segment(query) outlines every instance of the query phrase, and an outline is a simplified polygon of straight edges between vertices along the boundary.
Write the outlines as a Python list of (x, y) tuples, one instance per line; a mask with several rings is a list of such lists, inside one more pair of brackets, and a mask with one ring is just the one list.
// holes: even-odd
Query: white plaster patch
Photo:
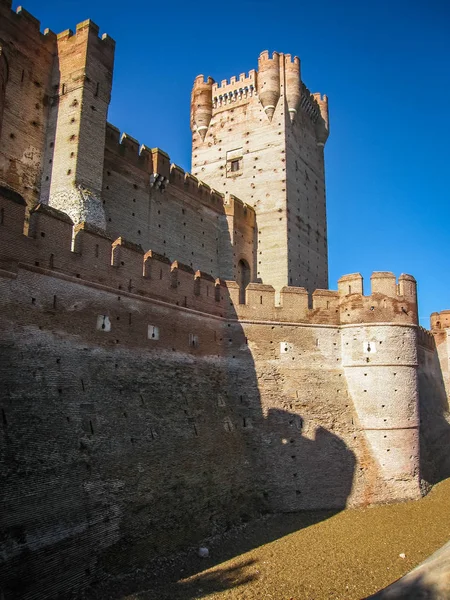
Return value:
[(75, 225), (82, 222), (87, 222), (104, 230), (106, 229), (106, 219), (101, 201), (94, 193), (80, 186), (73, 187), (62, 190), (50, 195), (49, 205), (56, 209), (66, 213), (73, 221)]
[(293, 350), (293, 345), (287, 342), (280, 342), (280, 355), (287, 354)]
[(199, 344), (199, 340), (197, 335), (193, 334), (189, 334), (189, 346), (193, 347), (197, 347)]
[(106, 315), (99, 315), (97, 318), (97, 330), (101, 331), (108, 332), (111, 330), (111, 322), (108, 316)]
[(372, 354), (376, 353), (377, 350), (375, 341), (364, 341), (363, 344), (363, 350), (364, 354)]
[(159, 340), (159, 328), (155, 326), (152, 325), (148, 325), (148, 339), (153, 340)]

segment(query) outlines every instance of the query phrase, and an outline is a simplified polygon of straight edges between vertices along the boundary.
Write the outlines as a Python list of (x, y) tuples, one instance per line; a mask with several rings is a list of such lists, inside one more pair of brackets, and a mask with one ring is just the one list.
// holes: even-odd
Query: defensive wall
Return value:
[(420, 400), (421, 448), (421, 470), (423, 479), (432, 484), (450, 476), (450, 411), (449, 407), (450, 387), (450, 311), (443, 311), (431, 314), (431, 331), (419, 327), (418, 334), (418, 350), (419, 364), (418, 375)]
[(171, 165), (169, 156), (159, 149), (149, 148), (107, 122), (107, 111), (110, 100), (115, 43), (107, 34), (99, 35), (99, 26), (88, 20), (78, 24), (75, 31), (67, 30), (57, 35), (48, 30), (41, 34), (39, 21), (22, 8), (12, 12), (10, 0), (1, 0), (0, 51), (0, 183), (20, 193), (27, 202), (28, 212), (39, 203), (49, 205), (68, 214), (74, 223), (86, 222), (102, 229), (113, 239), (121, 237), (160, 254), (176, 256), (178, 260), (217, 278), (236, 278), (239, 260), (249, 265), (252, 280), (256, 277), (255, 212), (233, 194), (217, 191), (176, 165)]
[(323, 152), (328, 132), (327, 96), (311, 94), (301, 80), (299, 58), (262, 52), (256, 70), (217, 84), (210, 78), (196, 77), (192, 96), (193, 174), (186, 173), (161, 150), (149, 148), (107, 122), (115, 43), (90, 20), (58, 35), (40, 31), (40, 23), (22, 8), (13, 13), (10, 0), (0, 0), (0, 350), (1, 420), (0, 459), (2, 515), (0, 578), (4, 599), (66, 597), (107, 576), (125, 572), (265, 512), (344, 507), (418, 497), (424, 487), (450, 475), (449, 362), (450, 311), (433, 314), (431, 332), (417, 326), (416, 282), (412, 276), (380, 272), (372, 274), (370, 294), (365, 295), (360, 273), (342, 276), (335, 291), (318, 288), (327, 286), (327, 246)]
[[(417, 364), (417, 336), (426, 340), (432, 353), (434, 338), (418, 329), (415, 281), (411, 276), (373, 273), (371, 294), (365, 297), (360, 274), (342, 277), (336, 291), (286, 288), (278, 295), (270, 285), (248, 284), (244, 304), (240, 304), (239, 287), (234, 281), (223, 281), (120, 238), (113, 240), (90, 224), (73, 225), (68, 215), (41, 204), (31, 211), (29, 226), (24, 235), (25, 201), (16, 193), (3, 188), (0, 194), (2, 443), (2, 489), (4, 542), (2, 574), (5, 597), (53, 596), (87, 586), (102, 577), (139, 567), (151, 558), (171, 552), (264, 511), (334, 508), (420, 496)], [(437, 440), (432, 436), (421, 439), (430, 459)], [(55, 577), (55, 567), (65, 561), (64, 577)]]

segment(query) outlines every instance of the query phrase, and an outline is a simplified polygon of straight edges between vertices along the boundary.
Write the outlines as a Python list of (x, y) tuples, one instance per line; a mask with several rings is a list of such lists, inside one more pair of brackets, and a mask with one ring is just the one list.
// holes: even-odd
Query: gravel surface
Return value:
[(323, 513), (296, 515), (278, 515), (259, 520), (209, 545), (210, 558), (189, 557), (182, 565), (174, 564), (169, 577), (164, 582), (152, 583), (143, 579), (138, 592), (123, 594), (116, 587), (114, 596), (123, 600), (192, 600), (199, 599), (236, 600), (359, 600), (386, 586), (405, 574), (450, 539), (450, 478), (433, 487), (429, 495), (418, 501), (346, 510), (335, 514)]

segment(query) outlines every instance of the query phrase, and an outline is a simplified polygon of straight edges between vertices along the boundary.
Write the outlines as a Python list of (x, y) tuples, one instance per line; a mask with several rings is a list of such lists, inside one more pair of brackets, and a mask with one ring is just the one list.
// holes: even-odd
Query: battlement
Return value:
[(390, 272), (374, 272), (371, 277), (371, 295), (364, 296), (364, 288), (362, 275), (358, 273), (347, 275), (338, 280), (338, 290), (340, 298), (341, 323), (370, 322), (380, 322), (391, 321), (403, 323), (412, 323), (417, 324), (418, 319), (417, 312), (417, 298), (416, 281), (411, 275), (401, 274), (397, 280), (395, 275)]
[(238, 77), (232, 76), (229, 81), (227, 80), (222, 80), (220, 84), (216, 83), (212, 85), (213, 108), (217, 109), (223, 106), (227, 106), (232, 103), (241, 103), (252, 97), (256, 89), (256, 70), (251, 70), (248, 74), (242, 73)]
[[(273, 286), (250, 282), (246, 289), (245, 304), (240, 304), (240, 290), (237, 282), (226, 282), (227, 295), (216, 291), (223, 283), (207, 274), (149, 250), (145, 255), (142, 247), (121, 237), (113, 241), (98, 227), (82, 223), (74, 228), (71, 219), (64, 213), (42, 204), (31, 211), (29, 235), (22, 235), (26, 206), (0, 192), (0, 208), (2, 216), (2, 235), (0, 239), (0, 253), (4, 259), (32, 265), (79, 279), (88, 284), (100, 284), (114, 290), (121, 290), (224, 317), (255, 321), (304, 323), (330, 325), (377, 322), (414, 324), (418, 321), (414, 278), (409, 275), (400, 275), (397, 285), (395, 276), (388, 272), (377, 272), (372, 275), (372, 295), (362, 296), (363, 282), (360, 274), (346, 275), (338, 281), (338, 291), (316, 289), (310, 298), (305, 288), (283, 287), (278, 298)], [(253, 211), (236, 198), (232, 197), (228, 200), (234, 211), (246, 211), (252, 219)], [(198, 181), (190, 175), (189, 182), (198, 187)]]
[[(413, 276), (406, 274), (401, 274), (397, 280), (393, 272), (379, 272), (374, 272), (371, 276), (371, 296), (381, 295), (393, 298), (406, 298), (411, 301), (416, 301), (416, 281)], [(350, 296), (355, 294), (364, 295), (363, 276), (359, 273), (354, 273), (341, 277), (338, 281), (338, 291), (341, 296)]]
[(58, 42), (65, 41), (74, 41), (74, 38), (83, 40), (88, 37), (92, 40), (96, 40), (99, 45), (108, 48), (112, 48), (114, 51), (115, 45), (115, 41), (107, 34), (99, 35), (100, 29), (92, 20), (88, 19), (77, 24), (75, 34), (72, 29), (68, 29), (56, 35)]
[[(301, 86), (302, 91), (301, 94), (300, 108), (309, 116), (313, 123), (316, 123), (321, 115), (321, 110), (318, 101), (318, 95), (320, 98), (320, 94), (312, 94), (302, 81)], [(326, 98), (326, 96), (323, 97)]]
[(300, 65), (300, 61), (299, 57), (295, 56), (292, 56), (291, 54), (284, 54), (285, 62), (290, 63), (297, 64), (295, 65)]
[(149, 148), (128, 134), (120, 132), (118, 128), (107, 122), (106, 135), (106, 149), (121, 159), (123, 159), (149, 175), (149, 187), (163, 191), (169, 185), (186, 193), (192, 198), (205, 205), (223, 214), (223, 195), (178, 166), (170, 163), (170, 156), (159, 148)]
[(417, 341), (418, 345), (431, 350), (435, 350), (436, 345), (434, 336), (432, 332), (428, 330), (423, 327), (419, 326), (417, 330)]
[(202, 74), (199, 74), (194, 80), (194, 86), (197, 86), (205, 84), (209, 85), (213, 85), (216, 81), (211, 77), (210, 76), (206, 77)]
[(280, 53), (276, 52), (277, 51), (272, 52), (271, 56), (269, 52), (270, 51), (266, 50), (261, 52), (259, 56), (258, 61), (263, 61), (272, 62), (274, 61), (278, 63), (279, 59)]
[(176, 188), (185, 193), (187, 193), (193, 198), (223, 215), (224, 195), (212, 188), (189, 173), (187, 173), (180, 167), (178, 165), (172, 164), (170, 168), (170, 174), (169, 183)]
[(450, 310), (443, 310), (445, 311), (435, 312), (431, 314), (430, 319), (431, 331), (438, 331), (450, 328)]
[(235, 196), (231, 194), (226, 194), (224, 204), (225, 210), (225, 214), (229, 216), (233, 215), (239, 222), (247, 224), (251, 226), (255, 226), (256, 220), (256, 215), (254, 209)]
[(26, 32), (29, 36), (36, 38), (42, 43), (46, 45), (54, 46), (56, 39), (56, 34), (49, 29), (48, 28), (41, 32), (41, 22), (24, 8), (20, 6), (14, 11), (12, 8), (12, 0), (0, 0), (0, 10), (5, 12), (5, 16), (10, 19), (13, 23), (17, 25), (20, 31)]
[(363, 283), (361, 274), (344, 275), (338, 282), (338, 291), (315, 289), (310, 298), (306, 288), (290, 287), (283, 287), (278, 300), (274, 287), (261, 284), (252, 283), (247, 287), (245, 304), (239, 304), (239, 287), (233, 282), (228, 282), (229, 291), (238, 316), (240, 319), (323, 324), (389, 323), (405, 323), (417, 324), (417, 308), (415, 292), (415, 280), (409, 275), (400, 275), (399, 286), (391, 287), (396, 281), (394, 274), (375, 272), (372, 277), (372, 295), (362, 296)]

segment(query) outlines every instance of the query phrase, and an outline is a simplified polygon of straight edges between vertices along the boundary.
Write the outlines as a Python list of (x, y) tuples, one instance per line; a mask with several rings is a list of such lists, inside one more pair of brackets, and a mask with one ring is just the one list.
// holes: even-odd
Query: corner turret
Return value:
[(212, 116), (212, 88), (214, 81), (210, 76), (205, 80), (203, 75), (200, 75), (195, 78), (191, 96), (191, 129), (193, 133), (197, 132), (203, 141), (204, 141)]
[(319, 93), (315, 93), (311, 95), (313, 96), (320, 110), (320, 116), (315, 123), (315, 127), (317, 139), (317, 146), (324, 146), (328, 138), (329, 132), (329, 120), (328, 101), (328, 97)]
[(294, 57), (291, 61), (291, 55), (287, 54), (284, 56), (285, 62), (285, 77), (286, 85), (285, 89), (287, 106), (291, 122), (295, 120), (300, 105), (301, 95), (301, 84), (300, 65), (300, 61), (298, 57)]
[(257, 88), (259, 99), (270, 122), (271, 121), (280, 96), (280, 81), (279, 58), (279, 54), (275, 51), (272, 58), (269, 58), (269, 52), (265, 51), (260, 54), (258, 61)]

